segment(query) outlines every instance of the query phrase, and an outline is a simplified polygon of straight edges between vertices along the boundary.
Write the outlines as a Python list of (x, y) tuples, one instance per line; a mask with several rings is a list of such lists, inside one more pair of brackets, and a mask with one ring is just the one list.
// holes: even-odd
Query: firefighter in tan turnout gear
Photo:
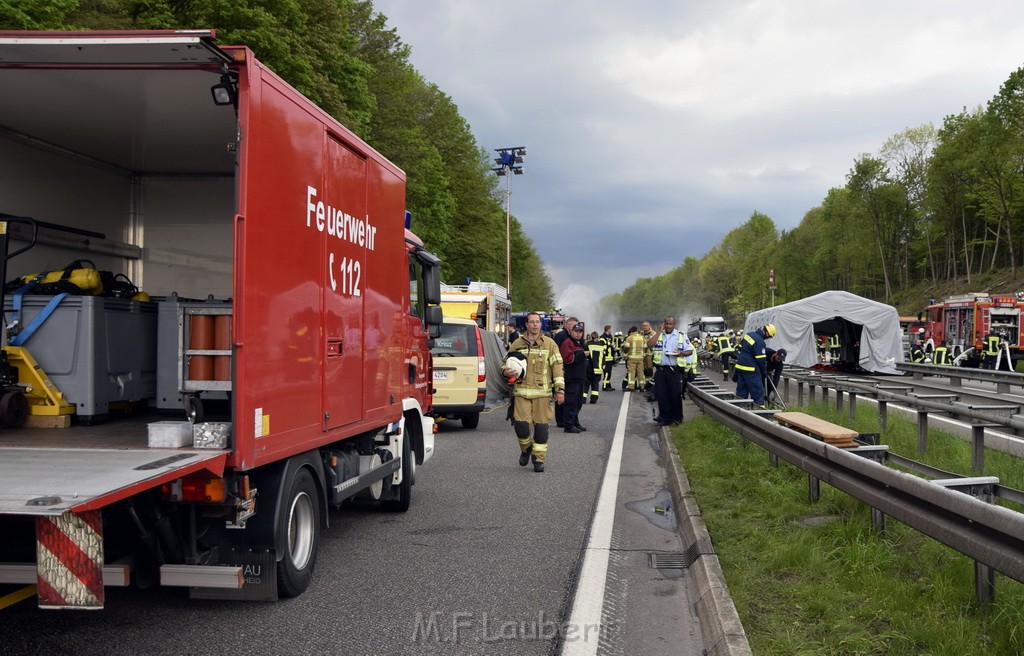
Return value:
[[(532, 458), (535, 472), (543, 472), (548, 447), (549, 425), (553, 412), (551, 401), (553, 392), (557, 405), (565, 402), (563, 366), (559, 348), (552, 339), (541, 334), (541, 320), (539, 314), (531, 312), (526, 316), (526, 332), (509, 346), (510, 355), (519, 353), (525, 361), (525, 372), (513, 384), (513, 425), (520, 448), (519, 466), (526, 466)], [(513, 377), (516, 372), (506, 366), (501, 373), (508, 378)]]
[(623, 382), (623, 389), (643, 390), (646, 384), (644, 373), (644, 362), (646, 346), (646, 341), (643, 335), (638, 332), (634, 325), (629, 330), (623, 346), (623, 350), (627, 367), (627, 375)]

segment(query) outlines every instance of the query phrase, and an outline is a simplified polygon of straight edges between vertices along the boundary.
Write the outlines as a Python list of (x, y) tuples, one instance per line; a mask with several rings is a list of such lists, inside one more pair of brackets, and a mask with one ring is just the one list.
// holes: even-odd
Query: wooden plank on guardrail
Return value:
[(773, 415), (777, 422), (788, 427), (810, 436), (819, 438), (826, 443), (841, 448), (850, 448), (860, 446), (853, 440), (860, 435), (857, 431), (837, 425), (801, 412), (780, 412)]

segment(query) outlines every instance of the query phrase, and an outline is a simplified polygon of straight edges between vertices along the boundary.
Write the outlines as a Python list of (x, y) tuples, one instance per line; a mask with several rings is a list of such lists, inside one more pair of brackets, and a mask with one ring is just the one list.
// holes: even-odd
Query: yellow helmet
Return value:
[(776, 328), (773, 324), (769, 323), (764, 326), (763, 329), (764, 334), (769, 338), (774, 337), (777, 332)]

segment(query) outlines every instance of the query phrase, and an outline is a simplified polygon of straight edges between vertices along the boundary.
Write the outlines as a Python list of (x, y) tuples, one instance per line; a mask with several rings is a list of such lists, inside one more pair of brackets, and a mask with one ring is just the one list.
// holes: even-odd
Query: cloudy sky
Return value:
[(888, 136), (988, 102), (1012, 71), (1024, 65), (1024, 3), (1017, 0), (959, 1), (835, 0), (634, 0), (627, 2), (596, 0), (373, 0), (411, 50), (411, 62), (425, 77), (454, 99), (482, 148), (526, 145), (525, 175), (513, 178), (511, 207), (547, 264), (561, 306), (623, 290), (637, 278), (664, 274), (688, 256), (701, 257), (756, 210), (768, 214), (782, 230), (796, 227), (806, 211), (820, 203), (830, 188), (841, 186), (857, 155), (877, 152)]

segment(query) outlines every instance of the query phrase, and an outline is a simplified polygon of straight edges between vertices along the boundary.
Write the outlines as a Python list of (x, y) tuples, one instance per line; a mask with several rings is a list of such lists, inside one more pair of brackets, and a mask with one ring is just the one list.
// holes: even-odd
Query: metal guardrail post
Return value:
[(783, 378), (783, 399), (786, 404), (789, 404), (790, 400), (790, 378)]
[[(989, 504), (995, 503), (994, 486), (998, 485), (999, 479), (995, 477), (977, 477), (975, 478), (965, 478), (932, 480), (933, 483), (963, 492)], [(992, 603), (995, 599), (995, 577), (996, 571), (991, 567), (975, 560), (974, 564), (976, 601), (980, 604)]]
[(820, 500), (820, 479), (808, 473), (808, 497), (810, 502), (815, 503)]
[(836, 412), (838, 413), (842, 411), (843, 405), (843, 397), (844, 391), (838, 385), (835, 389), (836, 403)]
[(884, 432), (887, 428), (887, 409), (888, 401), (878, 397), (879, 422), (880, 430)]
[(852, 390), (848, 392), (849, 398), (849, 418), (852, 424), (856, 419), (856, 407), (857, 393)]
[[(804, 380), (797, 380), (797, 405), (803, 406), (804, 402)], [(788, 377), (786, 380), (788, 381)]]
[(928, 410), (917, 409), (917, 427), (918, 431), (917, 440), (917, 454), (920, 455), (926, 453), (928, 441)]
[(886, 530), (885, 513), (875, 507), (871, 507), (872, 529), (880, 535), (885, 535)]
[(984, 444), (986, 424), (974, 424), (971, 429), (972, 440), (971, 443), (971, 464), (973, 473), (979, 475), (983, 473), (984, 464), (985, 448)]
[(809, 382), (808, 385), (809, 388), (808, 393), (808, 400), (811, 405), (815, 402), (815, 385), (813, 382)]

